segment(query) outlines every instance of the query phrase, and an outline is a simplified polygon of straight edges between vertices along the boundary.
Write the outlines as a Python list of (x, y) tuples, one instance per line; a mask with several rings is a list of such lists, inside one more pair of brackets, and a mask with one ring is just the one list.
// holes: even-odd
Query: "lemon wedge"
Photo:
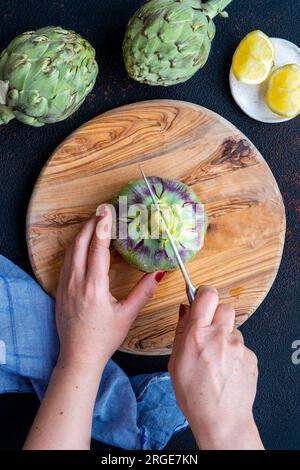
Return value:
[(284, 117), (296, 117), (300, 112), (300, 66), (296, 64), (288, 64), (274, 70), (269, 77), (266, 95), (266, 103), (273, 112)]
[(274, 47), (271, 40), (266, 34), (259, 30), (255, 30), (246, 35), (239, 44), (234, 54), (232, 64), (232, 70), (236, 79), (246, 84), (255, 85), (262, 83), (268, 78), (274, 61)]

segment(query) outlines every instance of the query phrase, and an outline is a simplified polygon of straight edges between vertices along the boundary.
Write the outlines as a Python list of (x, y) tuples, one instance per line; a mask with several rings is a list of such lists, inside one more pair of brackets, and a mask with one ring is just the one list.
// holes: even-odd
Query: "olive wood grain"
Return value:
[[(147, 176), (155, 175), (179, 180), (192, 187), (205, 205), (210, 220), (203, 250), (186, 266), (194, 285), (212, 284), (218, 288), (222, 302), (233, 304), (236, 310), (236, 324), (240, 325), (251, 315), (264, 299), (274, 281), (281, 259), (285, 234), (285, 210), (277, 184), (267, 164), (257, 149), (240, 131), (220, 116), (200, 106), (180, 101), (156, 100), (124, 106), (99, 116), (79, 128), (56, 149), (44, 168), (35, 186), (27, 215), (27, 236), (30, 258), (37, 279), (49, 294), (54, 295), (65, 249), (84, 224), (94, 213), (99, 203), (110, 200), (129, 180), (140, 179), (138, 164), (142, 164)], [(187, 302), (181, 273), (177, 271), (165, 275), (154, 298), (140, 314), (131, 329), (121, 349), (130, 353), (156, 355), (170, 353), (178, 316), (178, 304)], [(110, 278), (112, 293), (118, 298), (124, 297), (141, 276), (140, 272), (131, 267), (112, 249)]]

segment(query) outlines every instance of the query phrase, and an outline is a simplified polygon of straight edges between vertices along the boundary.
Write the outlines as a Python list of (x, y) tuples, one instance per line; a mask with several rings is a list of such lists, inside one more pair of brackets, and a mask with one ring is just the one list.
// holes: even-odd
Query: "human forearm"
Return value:
[(109, 207), (101, 205), (97, 210), (97, 215), (87, 222), (67, 250), (61, 271), (56, 296), (56, 321), (60, 344), (60, 358), (54, 371), (44, 399), (23, 449), (88, 449), (90, 445), (93, 409), (101, 377), (105, 364), (122, 343), (138, 313), (149, 301), (162, 277), (162, 273), (146, 273), (127, 296), (119, 301), (112, 296), (109, 287), (110, 243), (111, 239), (112, 213)]
[(74, 363), (68, 363), (60, 358), (53, 372), (46, 394), (24, 445), (24, 450), (52, 450), (75, 449), (90, 449), (90, 444), (93, 409), (96, 396), (101, 378), (103, 367), (101, 366), (97, 369), (91, 369), (79, 367)]
[(264, 449), (254, 420), (252, 410), (257, 388), (258, 370), (257, 359), (254, 353), (245, 346), (243, 336), (235, 327), (235, 311), (231, 306), (219, 304), (218, 292), (212, 287), (206, 286), (199, 288), (194, 302), (191, 308), (182, 305), (171, 357), (169, 363), (169, 369), (174, 388), (177, 401), (182, 411), (188, 420), (199, 447), (203, 449), (221, 450)]
[(205, 450), (263, 450), (264, 448), (256, 424), (252, 415), (248, 418), (232, 424), (225, 419), (207, 427), (199, 426), (195, 423), (192, 428), (193, 433), (200, 449)]

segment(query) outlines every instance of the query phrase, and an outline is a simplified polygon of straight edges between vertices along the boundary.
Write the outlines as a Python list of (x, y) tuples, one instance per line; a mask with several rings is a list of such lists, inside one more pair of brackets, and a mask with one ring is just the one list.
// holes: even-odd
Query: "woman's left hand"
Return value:
[(157, 284), (162, 279), (163, 273), (153, 273), (144, 275), (140, 281), (124, 300), (118, 301), (111, 295), (109, 285), (110, 252), (109, 247), (111, 239), (112, 213), (108, 205), (103, 205), (98, 208), (97, 216), (90, 220), (83, 228), (67, 251), (60, 277), (56, 299), (56, 320), (61, 346), (59, 361), (65, 364), (69, 363), (102, 369), (108, 360), (124, 341), (129, 329), (139, 312), (151, 298), (155, 291)]
[(89, 449), (90, 445), (93, 411), (102, 373), (107, 361), (124, 340), (132, 323), (139, 312), (150, 299), (163, 273), (146, 274), (124, 300), (118, 301), (110, 294), (109, 283), (110, 252), (109, 247), (111, 239), (112, 215), (108, 206), (101, 206), (97, 212), (99, 216), (92, 219), (86, 224), (67, 251), (60, 276), (56, 299), (56, 322), (61, 345), (58, 361), (54, 369), (44, 398), (24, 445), (24, 449), (38, 450)]

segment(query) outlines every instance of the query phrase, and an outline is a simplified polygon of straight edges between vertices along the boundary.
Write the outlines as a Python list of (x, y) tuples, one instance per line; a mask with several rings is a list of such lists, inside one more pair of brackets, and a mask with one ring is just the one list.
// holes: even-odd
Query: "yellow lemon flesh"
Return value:
[(234, 54), (232, 64), (232, 70), (236, 79), (246, 84), (255, 85), (259, 84), (265, 81), (269, 75), (274, 61), (274, 47), (269, 37), (260, 30), (256, 30), (251, 32), (242, 39)]
[(266, 103), (273, 112), (284, 117), (296, 117), (300, 112), (300, 67), (296, 64), (289, 64), (278, 68), (273, 71), (269, 78), (266, 96)]

